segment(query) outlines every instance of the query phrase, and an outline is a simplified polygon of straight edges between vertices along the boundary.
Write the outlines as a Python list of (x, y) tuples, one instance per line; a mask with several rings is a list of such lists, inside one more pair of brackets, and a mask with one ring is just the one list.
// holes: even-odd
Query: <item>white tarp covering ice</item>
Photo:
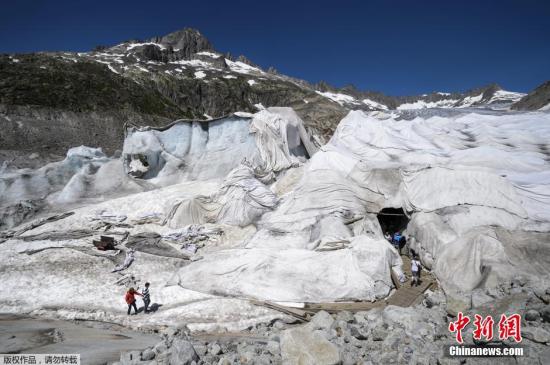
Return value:
[[(298, 116), (289, 108), (269, 108), (252, 115), (241, 114), (205, 122), (177, 122), (165, 129), (144, 128), (130, 130), (125, 141), (122, 160), (109, 160), (100, 155), (87, 160), (105, 160), (97, 170), (73, 170), (58, 189), (57, 199), (78, 199), (84, 186), (101, 186), (91, 176), (109, 167), (120, 189), (142, 184), (156, 189), (83, 207), (70, 217), (29, 230), (19, 237), (10, 237), (0, 245), (0, 256), (5, 264), (0, 272), (0, 312), (32, 311), (37, 314), (54, 311), (58, 316), (102, 319), (130, 325), (124, 313), (123, 288), (111, 283), (124, 279), (110, 270), (124, 262), (126, 248), (122, 244), (120, 253), (108, 257), (94, 250), (88, 235), (99, 223), (89, 218), (111, 215), (128, 217), (122, 222), (99, 222), (115, 236), (156, 233), (160, 237), (171, 237), (195, 223), (221, 233), (208, 240), (188, 263), (136, 249), (133, 263), (121, 273), (152, 283), (154, 301), (164, 305), (158, 314), (137, 320), (140, 325), (173, 323), (176, 317), (196, 329), (241, 329), (257, 321), (274, 319), (278, 314), (249, 304), (245, 298), (279, 301), (312, 302), (347, 300), (374, 300), (387, 296), (392, 289), (391, 270), (400, 277), (402, 262), (396, 251), (384, 238), (375, 214), (385, 207), (403, 208), (411, 218), (404, 234), (427, 268), (433, 270), (447, 295), (466, 301), (473, 288), (494, 288), (501, 282), (521, 275), (531, 281), (548, 280), (550, 249), (550, 114), (539, 112), (528, 113), (479, 111), (369, 113), (354, 111), (342, 120), (331, 141), (316, 152)], [(102, 309), (90, 311), (89, 304), (100, 302)], [(4, 190), (26, 185), (2, 185)], [(44, 179), (35, 170), (30, 178)], [(122, 168), (139, 178), (126, 177)], [(141, 219), (155, 212), (155, 220)], [(181, 248), (164, 241), (163, 247)], [(110, 185), (92, 191), (109, 191)], [(73, 298), (70, 303), (59, 298)]]
[[(467, 293), (480, 285), (494, 286), (500, 281), (515, 275), (529, 276), (532, 280), (548, 280), (549, 268), (538, 264), (539, 271), (525, 266), (522, 262), (542, 260), (550, 253), (550, 237), (548, 233), (532, 233), (550, 231), (550, 191), (548, 142), (550, 138), (550, 115), (542, 113), (490, 113), (486, 114), (460, 113), (453, 116), (430, 116), (423, 118), (421, 114), (412, 120), (378, 119), (361, 112), (351, 112), (340, 124), (332, 140), (324, 151), (346, 156), (357, 164), (350, 171), (350, 176), (354, 175), (353, 171), (362, 165), (385, 169), (399, 169), (399, 194), (393, 194), (394, 204), (402, 207), (412, 215), (408, 230), (410, 244), (421, 256), (427, 267), (433, 267), (444, 289), (451, 293)], [(539, 252), (546, 252), (538, 256), (533, 250), (518, 250), (510, 236), (532, 237)], [(496, 234), (505, 230), (511, 234)], [(369, 185), (373, 189), (378, 185)]]
[[(550, 251), (549, 234), (531, 232), (550, 231), (550, 182), (545, 178), (549, 172), (547, 145), (550, 135), (548, 115), (542, 113), (512, 114), (489, 114), (459, 113), (454, 116), (418, 117), (412, 120), (378, 119), (358, 110), (344, 118), (330, 142), (310, 160), (302, 178), (293, 190), (284, 196), (275, 210), (267, 212), (257, 224), (259, 231), (247, 241), (246, 251), (227, 261), (223, 255), (182, 269), (179, 284), (185, 287), (196, 287), (201, 273), (207, 272), (211, 279), (202, 289), (211, 292), (223, 291), (224, 287), (245, 295), (275, 300), (308, 301), (328, 300), (320, 292), (329, 293), (332, 300), (347, 299), (331, 289), (335, 286), (329, 273), (314, 284), (308, 281), (308, 289), (298, 289), (306, 279), (284, 280), (290, 273), (262, 264), (271, 249), (274, 255), (268, 257), (286, 267), (295, 265), (291, 258), (301, 252), (303, 262), (321, 264), (313, 271), (330, 273), (330, 268), (322, 266), (323, 258), (334, 254), (332, 262), (340, 264), (339, 252), (311, 252), (317, 241), (343, 242), (355, 239), (342, 233), (336, 238), (321, 226), (327, 222), (334, 228), (365, 215), (364, 223), (376, 223), (372, 214), (384, 207), (402, 207), (412, 215), (408, 230), (411, 247), (420, 254), (427, 268), (433, 268), (444, 289), (451, 295), (462, 295), (481, 285), (494, 286), (500, 281), (521, 274), (535, 280), (547, 278), (549, 273), (544, 264), (544, 258), (531, 258), (535, 251), (515, 248), (511, 238), (519, 233), (537, 240), (537, 250)], [(269, 277), (278, 282), (278, 291), (271, 289), (272, 294), (251, 290), (252, 283), (265, 275), (269, 270)], [(228, 271), (236, 270), (241, 279), (235, 280), (207, 269), (210, 264)], [(378, 293), (374, 290), (354, 293), (356, 299), (373, 299)], [(529, 260), (543, 260), (535, 271), (520, 264)], [(350, 276), (350, 281), (340, 282), (341, 287), (364, 288)], [(376, 266), (377, 258), (372, 255), (367, 266)], [(355, 248), (352, 244), (346, 252), (353, 255)], [(379, 230), (374, 236), (374, 240), (382, 238)], [(319, 237), (319, 232), (325, 232), (326, 237)], [(389, 284), (389, 275), (384, 279)]]
[(402, 265), (401, 258), (386, 240), (374, 240), (364, 236), (358, 236), (351, 239), (350, 248), (323, 252), (300, 249), (292, 249), (262, 248), (225, 250), (211, 255), (206, 259), (180, 269), (175, 279), (182, 287), (226, 295), (286, 302), (318, 302), (340, 300), (373, 300), (387, 296), (392, 286), (390, 275), (391, 266), (398, 268)]
[(284, 108), (270, 108), (274, 113), (267, 110), (255, 114), (253, 118), (240, 115), (235, 115), (214, 120), (197, 122), (179, 121), (166, 128), (130, 128), (124, 141), (123, 156), (127, 169), (131, 174), (160, 183), (165, 180), (196, 180), (216, 178), (223, 178), (245, 158), (255, 165), (267, 164), (264, 169), (278, 171), (298, 162), (298, 158), (315, 152), (315, 148), (303, 126), (302, 122), (292, 110), (288, 111)]

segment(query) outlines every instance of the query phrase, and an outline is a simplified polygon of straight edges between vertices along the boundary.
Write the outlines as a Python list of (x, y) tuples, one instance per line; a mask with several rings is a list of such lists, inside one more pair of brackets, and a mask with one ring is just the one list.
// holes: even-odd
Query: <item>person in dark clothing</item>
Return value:
[(136, 300), (135, 295), (143, 296), (139, 293), (135, 291), (133, 287), (132, 287), (126, 292), (125, 299), (126, 303), (128, 304), (128, 310), (127, 312), (129, 316), (131, 313), (131, 308), (133, 307), (135, 311), (136, 316), (138, 312), (136, 304)]
[(144, 305), (144, 311), (145, 313), (149, 313), (148, 306), (149, 308), (150, 300), (150, 294), (149, 289), (150, 283), (146, 282), (145, 284), (145, 288), (142, 292)]
[(400, 255), (401, 253), (401, 241), (402, 237), (399, 231), (393, 235), (393, 238), (392, 243), (398, 252)]

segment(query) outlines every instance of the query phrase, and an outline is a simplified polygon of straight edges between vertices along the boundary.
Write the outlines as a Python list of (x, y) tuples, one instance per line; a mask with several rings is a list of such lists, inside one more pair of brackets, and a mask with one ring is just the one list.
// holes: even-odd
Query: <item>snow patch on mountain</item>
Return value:
[(342, 106), (346, 104), (359, 104), (359, 102), (352, 96), (340, 93), (326, 92), (316, 91), (316, 93), (333, 101), (341, 105)]
[(398, 106), (397, 109), (398, 110), (425, 109), (426, 108), (450, 108), (454, 106), (460, 100), (452, 99), (447, 99), (438, 101), (431, 102), (427, 102), (423, 100), (419, 100), (411, 103), (404, 103)]
[(514, 102), (518, 101), (527, 94), (524, 93), (514, 92), (503, 90), (497, 90), (492, 97), (488, 102), (489, 104), (499, 102)]
[(463, 99), (462, 100), (458, 106), (459, 107), (469, 107), (476, 103), (477, 103), (481, 101), (483, 97), (483, 93), (478, 94), (480, 95), (472, 96), (468, 96)]
[(249, 74), (253, 73), (264, 74), (264, 72), (258, 68), (254, 67), (242, 62), (238, 61), (232, 61), (228, 59), (225, 59), (226, 64), (227, 64), (231, 71), (243, 74)]
[(146, 42), (144, 43), (132, 43), (126, 46), (126, 51), (128, 51), (132, 50), (137, 47), (140, 47), (150, 45), (155, 46), (163, 50), (167, 48), (163, 45), (158, 43), (150, 42)]
[(171, 64), (176, 65), (190, 66), (190, 67), (210, 69), (218, 69), (211, 64), (211, 63), (205, 61), (196, 59), (191, 59), (193, 60), (180, 60), (168, 62)]
[(203, 52), (198, 52), (197, 55), (207, 56), (215, 59), (222, 57), (221, 56), (220, 54), (213, 53), (215, 52), (201, 51)]
[(363, 103), (368, 106), (375, 109), (388, 110), (388, 107), (385, 105), (377, 102), (370, 99), (363, 99), (362, 102)]

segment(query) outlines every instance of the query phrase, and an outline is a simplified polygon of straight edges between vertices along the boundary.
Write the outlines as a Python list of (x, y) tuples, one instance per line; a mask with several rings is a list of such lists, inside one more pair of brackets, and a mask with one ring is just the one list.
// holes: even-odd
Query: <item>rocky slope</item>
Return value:
[(546, 81), (516, 103), (512, 107), (512, 109), (519, 110), (546, 110), (550, 109), (550, 81)]
[[(448, 318), (440, 306), (445, 302), (440, 293), (427, 292), (422, 303), (414, 307), (404, 308), (393, 306), (355, 313), (342, 311), (332, 315), (323, 311), (318, 312), (308, 324), (290, 325), (281, 321), (251, 327), (238, 337), (220, 336), (197, 337), (191, 336), (183, 329), (170, 328), (162, 332), (159, 343), (152, 347), (122, 354), (118, 365), (151, 364), (270, 364), (340, 364), (348, 365), (363, 364), (492, 364), (544, 364), (550, 353), (545, 342), (550, 340), (550, 307), (527, 290), (517, 286), (512, 300), (496, 302), (494, 308), (481, 306), (468, 314), (472, 317), (478, 313), (494, 313), (497, 307), (507, 312), (520, 311), (526, 319), (523, 344), (528, 350), (524, 357), (453, 359), (445, 356), (445, 347), (455, 341), (454, 336), (447, 329)], [(513, 341), (494, 340), (490, 345), (514, 346)], [(470, 335), (465, 335), (465, 343), (471, 345), (476, 343)], [(471, 323), (466, 331), (472, 332)]]
[[(413, 109), (431, 107), (467, 107), (511, 102), (520, 98), (522, 94), (506, 92), (494, 85), (462, 93), (436, 93), (412, 97), (390, 97), (377, 92), (359, 91), (352, 86), (336, 89), (323, 82), (313, 85), (301, 80), (279, 74), (272, 68), (266, 71), (255, 65), (243, 56), (236, 58), (215, 50), (213, 45), (198, 31), (188, 28), (144, 41), (129, 41), (110, 47), (97, 47), (93, 51), (81, 53), (63, 52), (0, 56), (0, 120), (4, 127), (0, 133), (0, 161), (9, 161), (11, 165), (22, 167), (62, 158), (69, 147), (84, 145), (102, 147), (109, 155), (121, 148), (120, 142), (123, 138), (124, 124), (159, 126), (176, 119), (207, 119), (219, 117), (238, 111), (254, 112), (264, 107), (275, 106), (291, 106), (304, 121), (307, 129), (323, 143), (331, 136), (338, 122), (351, 110), (374, 110)], [(38, 157), (28, 159), (36, 152), (40, 153)]]

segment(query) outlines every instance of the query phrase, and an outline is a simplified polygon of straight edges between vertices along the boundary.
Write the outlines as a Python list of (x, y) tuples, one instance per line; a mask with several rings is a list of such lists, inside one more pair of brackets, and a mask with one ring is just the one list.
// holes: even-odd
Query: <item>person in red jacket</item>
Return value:
[(138, 312), (136, 304), (136, 300), (135, 295), (143, 296), (139, 293), (135, 291), (133, 287), (132, 287), (126, 292), (125, 299), (126, 303), (128, 304), (128, 315), (130, 315), (132, 306), (133, 307), (135, 311), (136, 316)]

